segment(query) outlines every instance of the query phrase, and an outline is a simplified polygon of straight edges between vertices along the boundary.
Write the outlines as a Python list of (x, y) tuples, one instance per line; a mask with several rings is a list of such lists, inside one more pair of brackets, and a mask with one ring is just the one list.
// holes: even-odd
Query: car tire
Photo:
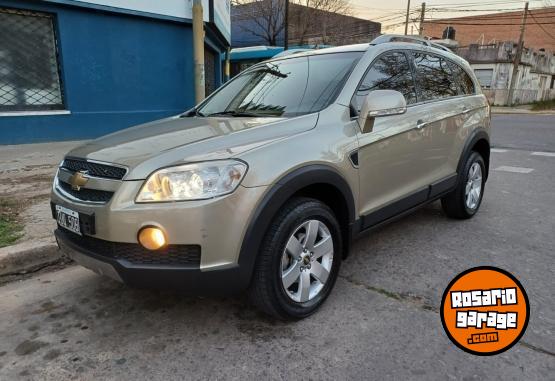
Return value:
[(302, 319), (312, 314), (322, 305), (333, 289), (339, 271), (342, 255), (342, 240), (340, 226), (332, 210), (322, 202), (310, 198), (300, 197), (292, 199), (283, 206), (278, 214), (274, 217), (262, 243), (255, 266), (252, 280), (248, 291), (251, 302), (264, 312), (276, 318), (290, 320)]
[(448, 217), (460, 219), (468, 219), (474, 216), (477, 212), (481, 204), (485, 188), (485, 163), (482, 157), (478, 152), (472, 151), (468, 157), (459, 176), (457, 187), (450, 193), (441, 199), (442, 207)]

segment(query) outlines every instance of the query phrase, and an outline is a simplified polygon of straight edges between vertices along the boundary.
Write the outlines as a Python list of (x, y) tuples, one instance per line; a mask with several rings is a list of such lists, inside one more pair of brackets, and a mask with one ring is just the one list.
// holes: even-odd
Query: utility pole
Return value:
[(228, 47), (226, 51), (225, 58), (225, 64), (224, 77), (224, 81), (226, 82), (230, 80), (230, 47)]
[(426, 4), (424, 1), (421, 6), (420, 24), (419, 31), (419, 35), (422, 36), (423, 36), (424, 26), (425, 8)]
[(407, 35), (408, 33), (409, 14), (410, 8), (410, 0), (407, 0), (407, 7), (406, 16), (405, 29), (405, 33), (403, 34)]
[(193, 5), (192, 9), (193, 17), (193, 39), (194, 61), (194, 68), (195, 100), (196, 105), (205, 99), (205, 78), (204, 55), (204, 28), (203, 11), (202, 0), (193, 0)]
[(288, 50), (288, 45), (289, 45), (288, 41), (289, 35), (288, 37), (289, 23), (289, 0), (285, 0), (284, 19), (284, 50)]
[(522, 19), (520, 33), (516, 54), (513, 62), (513, 66), (511, 80), (509, 86), (508, 97), (507, 101), (509, 107), (513, 105), (513, 97), (516, 83), (518, 74), (518, 68), (520, 64), (523, 49), (524, 45), (524, 36), (525, 30), (528, 11), (528, 7), (529, 3), (526, 1)]

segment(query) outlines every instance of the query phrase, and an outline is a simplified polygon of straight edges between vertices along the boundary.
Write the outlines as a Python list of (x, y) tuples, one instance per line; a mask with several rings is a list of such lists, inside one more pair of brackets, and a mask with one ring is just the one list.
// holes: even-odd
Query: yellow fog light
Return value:
[(152, 250), (156, 250), (161, 248), (166, 245), (166, 238), (164, 234), (161, 229), (154, 227), (145, 227), (139, 232), (138, 239), (141, 245), (147, 249)]

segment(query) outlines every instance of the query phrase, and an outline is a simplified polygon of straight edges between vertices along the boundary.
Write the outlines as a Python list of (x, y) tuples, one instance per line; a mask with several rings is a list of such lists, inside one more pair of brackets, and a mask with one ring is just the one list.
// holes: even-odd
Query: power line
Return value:
[[(486, 1), (482, 2), (462, 3), (430, 3), (429, 5), (432, 7), (445, 6), (453, 8), (457, 8), (460, 7), (465, 8), (469, 6), (482, 6), (486, 5), (509, 4), (522, 4), (522, 0), (509, 0), (505, 1)], [(531, 0), (528, 2), (542, 2), (542, 0)]]
[[(501, 13), (516, 13), (520, 11), (518, 8), (509, 8), (487, 9), (463, 9), (443, 8), (428, 8), (431, 10), (435, 12), (494, 12), (491, 14), (500, 13), (498, 12), (501, 11), (508, 11), (506, 12), (500, 12)], [(533, 10), (549, 9), (551, 9), (550, 8), (543, 8), (536, 8)], [(553, 11), (546, 11), (549, 12), (555, 12), (555, 8)]]
[(378, 17), (371, 19), (374, 21), (385, 22), (402, 18), (403, 17), (405, 17), (405, 14), (398, 14), (400, 15), (392, 16), (391, 15), (389, 16)]
[[(439, 21), (467, 21), (482, 20), (503, 19), (509, 20), (514, 19), (518, 19), (519, 21), (522, 16), (521, 13), (509, 14), (513, 12), (500, 12), (498, 13), (493, 13), (478, 15), (435, 19)], [(536, 16), (538, 17), (536, 18), (545, 19), (555, 18), (555, 9), (542, 12)], [(390, 18), (392, 21), (400, 19), (405, 16), (398, 15), (400, 16)], [(415, 14), (420, 12), (420, 10), (416, 8), (412, 10), (411, 14)], [(436, 12), (439, 10), (432, 8), (428, 9), (429, 12)], [(464, 11), (481, 12), (484, 10), (465, 10)], [(456, 11), (445, 11), (448, 12), (458, 12), (464, 10), (458, 10)], [(535, 9), (535, 11), (539, 11), (543, 8), (538, 8), (540, 9)], [(427, 21), (432, 20), (430, 17)], [(384, 22), (390, 20), (383, 20)]]
[[(488, 14), (486, 15), (467, 16), (461, 17), (455, 17), (443, 19), (435, 19), (439, 21), (442, 20), (470, 21), (479, 20), (499, 20), (499, 19), (507, 21), (508, 20), (519, 20), (522, 18), (522, 14), (518, 15), (517, 14), (513, 15), (495, 14)], [(552, 13), (543, 13), (537, 17), (541, 19), (551, 19), (555, 20), (555, 11)]]
[[(449, 22), (445, 20), (438, 20), (438, 21), (431, 19), (427, 19), (429, 20), (425, 20), (425, 23), (431, 24), (452, 25), (460, 25), (465, 26), (463, 25), (476, 26), (485, 26), (483, 25), (492, 26), (513, 26), (516, 24), (512, 23), (484, 23), (486, 22), (480, 23), (463, 23), (455, 21), (456, 22)], [(531, 24), (529, 25), (555, 25), (555, 21), (551, 22), (543, 22)]]
[(554, 40), (555, 40), (555, 36), (554, 36), (547, 31), (542, 25), (538, 23), (536, 19), (532, 13), (533, 12), (528, 11), (528, 13), (531, 17), (536, 23), (536, 25), (537, 25), (542, 29), (545, 34)]
[[(474, 16), (463, 16), (450, 18), (436, 19), (428, 18), (423, 21), (428, 24), (483, 26), (487, 21), (487, 25), (498, 26), (513, 26), (512, 20), (520, 19), (521, 15), (519, 8), (491, 8), (491, 6), (500, 5), (510, 6), (513, 4), (522, 4), (522, 0), (486, 0), (482, 2), (434, 3), (429, 4), (428, 12), (448, 13), (469, 12), (476, 13), (491, 12), (493, 13), (478, 14)], [(354, 7), (361, 10), (389, 10), (393, 11), (376, 17), (372, 17), (371, 20), (382, 24), (382, 29), (390, 29), (405, 25), (406, 21), (405, 19), (406, 15), (401, 8), (376, 8), (364, 6), (357, 4)], [(534, 19), (535, 24), (542, 28), (545, 32), (545, 28), (541, 25), (553, 25), (555, 22), (551, 22), (552, 14), (555, 14), (555, 9), (549, 9), (550, 7), (542, 7), (533, 9), (536, 11), (543, 9), (549, 10), (547, 12), (537, 13)], [(419, 9), (413, 8), (408, 16), (413, 16), (421, 11)], [(530, 3), (542, 2), (542, 0), (529, 0)], [(411, 17), (411, 23), (419, 20)], [(515, 14), (503, 14), (503, 13), (515, 12)], [(485, 6), (490, 6), (490, 8), (480, 9)], [(546, 34), (552, 37), (548, 31)]]
[[(399, 16), (398, 17), (387, 20), (383, 20), (381, 21), (382, 23), (385, 22), (385, 23), (389, 22), (403, 19), (404, 20), (406, 16), (404, 13), (403, 15)], [(420, 12), (412, 11), (414, 12), (410, 12), (409, 15), (414, 15)]]

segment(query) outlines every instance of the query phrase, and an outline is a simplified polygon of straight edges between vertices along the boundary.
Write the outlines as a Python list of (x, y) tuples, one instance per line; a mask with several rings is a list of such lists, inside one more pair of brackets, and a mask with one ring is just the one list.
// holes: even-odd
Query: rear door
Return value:
[(427, 51), (413, 51), (412, 54), (415, 71), (419, 102), (418, 106), (421, 122), (421, 132), (428, 137), (426, 149), (422, 154), (421, 160), (425, 170), (429, 184), (433, 184), (430, 197), (435, 196), (453, 186), (456, 180), (455, 171), (451, 165), (453, 149), (457, 136), (461, 129), (463, 121), (460, 116), (466, 112), (465, 106), (464, 95), (454, 74), (450, 61), (444, 57)]
[(447, 154), (447, 160), (446, 165), (451, 172), (455, 172), (457, 168), (464, 145), (470, 133), (477, 127), (486, 127), (485, 119), (489, 116), (488, 112), (487, 101), (484, 95), (478, 93), (474, 83), (469, 74), (460, 66), (454, 62), (450, 62), (450, 67), (459, 89), (459, 93), (461, 97), (457, 106), (460, 112), (457, 119), (457, 134), (451, 142), (452, 146), (451, 152)]

